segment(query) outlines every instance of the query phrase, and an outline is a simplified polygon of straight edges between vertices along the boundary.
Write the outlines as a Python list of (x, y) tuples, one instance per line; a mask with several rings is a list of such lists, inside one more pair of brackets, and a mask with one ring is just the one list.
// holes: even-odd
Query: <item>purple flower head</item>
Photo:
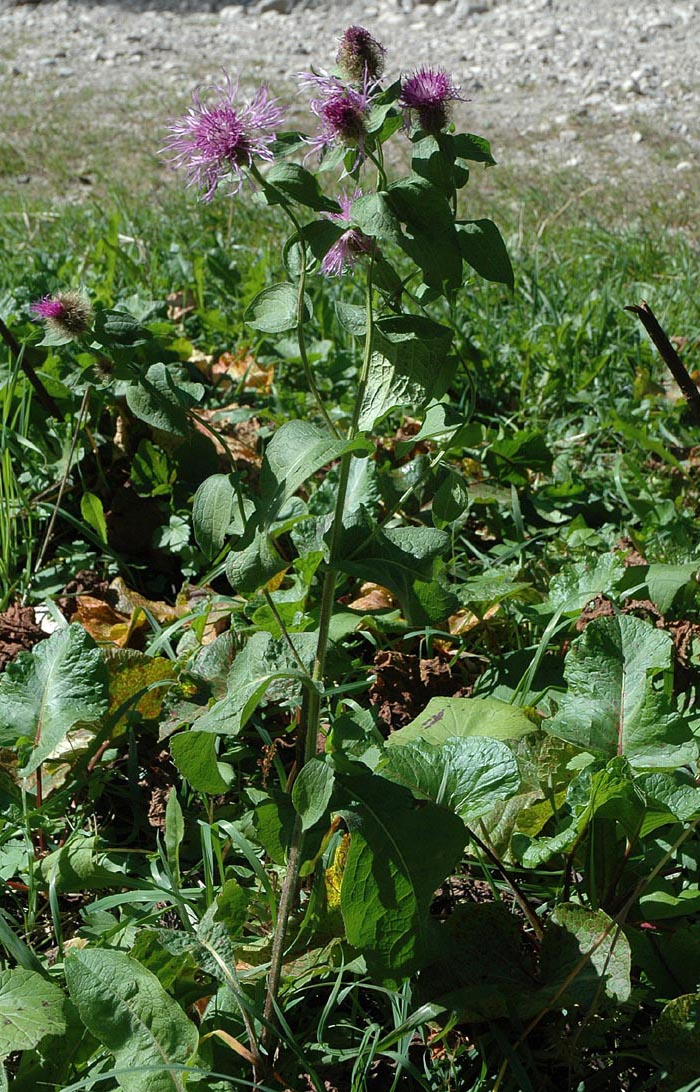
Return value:
[(275, 140), (276, 130), (283, 121), (283, 113), (265, 86), (259, 87), (251, 101), (235, 106), (237, 86), (227, 74), (225, 86), (215, 85), (206, 89), (217, 95), (211, 102), (203, 102), (198, 91), (193, 92), (193, 104), (184, 115), (169, 127), (171, 137), (163, 150), (170, 153), (172, 167), (186, 169), (189, 184), (201, 189), (203, 201), (211, 201), (220, 181), (229, 178), (231, 193), (238, 193), (243, 183), (245, 169), (250, 168), (255, 158), (267, 161), (274, 159), (270, 147)]
[(453, 84), (451, 76), (445, 70), (422, 67), (402, 83), (401, 99), (399, 105), (403, 108), (408, 119), (412, 118), (415, 112), (420, 128), (427, 133), (436, 134), (445, 128), (449, 121), (452, 101), (465, 101), (460, 94), (460, 89)]
[(308, 142), (322, 154), (331, 146), (340, 144), (358, 148), (356, 166), (364, 157), (364, 146), (368, 116), (371, 105), (370, 87), (365, 77), (361, 91), (347, 87), (335, 77), (304, 72), (300, 77), (301, 82), (317, 91), (317, 97), (311, 100), (311, 109), (320, 121), (320, 130)]
[(356, 189), (350, 198), (345, 192), (338, 199), (340, 212), (322, 214), (328, 219), (348, 226), (348, 230), (344, 232), (326, 254), (322, 263), (322, 271), (326, 276), (340, 275), (347, 269), (351, 269), (362, 255), (369, 253), (373, 247), (373, 241), (359, 230), (350, 226), (352, 221), (352, 209), (354, 202), (363, 195), (361, 189)]
[(90, 329), (93, 319), (93, 310), (88, 300), (78, 293), (74, 292), (59, 293), (56, 297), (46, 296), (34, 302), (30, 308), (31, 312), (44, 321), (47, 326), (63, 337), (76, 337), (85, 333)]
[(383, 73), (386, 50), (364, 27), (352, 25), (346, 30), (340, 40), (336, 61), (342, 73), (352, 82), (362, 85), (365, 80), (377, 80)]

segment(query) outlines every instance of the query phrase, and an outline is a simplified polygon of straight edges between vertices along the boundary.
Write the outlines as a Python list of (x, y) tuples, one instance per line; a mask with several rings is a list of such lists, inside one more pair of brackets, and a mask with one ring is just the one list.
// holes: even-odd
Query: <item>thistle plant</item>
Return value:
[[(406, 79), (382, 83), (386, 50), (365, 28), (353, 26), (341, 37), (335, 72), (303, 72), (299, 84), (318, 123), (311, 136), (297, 131), (274, 143), (272, 130), (281, 123), (282, 112), (263, 88), (244, 107), (237, 107), (232, 79), (206, 107), (198, 96), (188, 114), (171, 126), (170, 156), (208, 201), (224, 179), (236, 193), (246, 177), (267, 203), (282, 208), (292, 232), (284, 247), (287, 279), (263, 290), (247, 309), (248, 324), (273, 344), (280, 334), (294, 331), (317, 417), (290, 421), (280, 427), (268, 444), (257, 494), (251, 494), (236, 475), (203, 483), (195, 507), (195, 531), (206, 540), (213, 505), (239, 513), (236, 535), (225, 543), (228, 576), (236, 592), (262, 595), (270, 609), (268, 634), (282, 661), (255, 691), (232, 692), (206, 715), (213, 730), (223, 710), (235, 707), (242, 726), (274, 677), (285, 677), (299, 687), (299, 705), (289, 727), (297, 736), (297, 762), (284, 788), (294, 808), (270, 958), (261, 1042), (263, 1052), (272, 1048), (282, 967), (293, 917), (297, 917), (300, 874), (308, 874), (320, 833), (334, 830), (341, 817), (349, 826), (365, 791), (374, 792), (377, 775), (348, 753), (343, 733), (345, 706), (330, 698), (335, 680), (327, 665), (340, 584), (351, 578), (378, 579), (377, 563), (410, 624), (435, 624), (447, 615), (453, 602), (440, 559), (448, 538), (441, 529), (401, 527), (399, 513), (406, 496), (378, 522), (348, 485), (367, 471), (373, 433), (388, 416), (407, 411), (424, 419), (422, 434), (434, 443), (433, 469), (457, 442), (465, 421), (450, 406), (449, 391), (459, 362), (451, 328), (442, 321), (474, 271), (512, 285), (512, 272), (501, 236), (491, 221), (458, 219), (458, 197), (474, 166), (494, 163), (486, 140), (454, 130), (451, 110), (462, 97), (451, 76), (440, 69), (421, 68)], [(305, 346), (312, 321), (306, 287), (320, 276), (346, 279), (352, 300), (362, 288), (363, 304), (338, 305), (339, 336), (356, 340), (357, 367), (352, 404), (327, 407)], [(380, 938), (363, 947), (370, 969), (400, 978), (419, 966), (427, 951), (419, 929), (411, 939), (409, 928), (390, 971)], [(357, 944), (365, 927), (355, 920), (361, 884), (352, 877), (363, 838), (353, 836), (340, 899), (348, 941)], [(334, 506), (322, 517), (312, 517), (295, 492), (325, 467), (334, 482)], [(284, 582), (301, 566), (306, 568), (305, 619), (301, 624), (284, 617)], [(384, 151), (389, 142), (398, 145), (392, 163), (410, 157), (410, 169), (390, 179)], [(399, 570), (409, 556), (412, 576), (404, 581)], [(458, 856), (463, 844), (458, 837), (447, 854)], [(248, 649), (237, 658), (244, 678)], [(297, 522), (307, 526), (306, 534), (294, 533)], [(439, 882), (443, 862), (430, 882)]]

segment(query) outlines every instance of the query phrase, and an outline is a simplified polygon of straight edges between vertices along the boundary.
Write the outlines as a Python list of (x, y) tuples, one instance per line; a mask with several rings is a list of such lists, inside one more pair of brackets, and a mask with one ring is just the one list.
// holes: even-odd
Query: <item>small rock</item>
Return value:
[(690, 160), (682, 160), (677, 163), (675, 169), (678, 172), (683, 172), (692, 169), (693, 165)]
[(644, 139), (643, 135), (640, 131), (636, 131), (632, 133), (631, 138), (632, 143), (637, 144), (641, 143)]

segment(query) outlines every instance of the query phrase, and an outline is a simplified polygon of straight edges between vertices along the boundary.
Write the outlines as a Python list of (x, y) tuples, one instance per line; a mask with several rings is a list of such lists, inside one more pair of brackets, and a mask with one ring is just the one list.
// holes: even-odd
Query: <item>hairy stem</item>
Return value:
[[(324, 579), (322, 591), (318, 638), (312, 674), (312, 682), (305, 705), (306, 721), (304, 730), (303, 764), (312, 759), (316, 754), (321, 712), (321, 701), (330, 626), (333, 613), (337, 575), (338, 550), (342, 531), (342, 521), (353, 452), (346, 452), (341, 459), (339, 479), (331, 536), (328, 567)], [(286, 871), (280, 896), (277, 921), (273, 942), (264, 1011), (265, 1024), (261, 1038), (262, 1045), (269, 1051), (273, 1036), (275, 1007), (281, 974), (288, 926), (295, 899), (302, 860), (303, 836), (301, 817), (296, 815), (291, 840)], [(373, 313), (372, 262), (370, 257), (366, 296), (366, 329), (364, 355), (356, 400), (347, 439), (353, 439), (358, 431), (361, 409), (368, 378), (372, 351)]]

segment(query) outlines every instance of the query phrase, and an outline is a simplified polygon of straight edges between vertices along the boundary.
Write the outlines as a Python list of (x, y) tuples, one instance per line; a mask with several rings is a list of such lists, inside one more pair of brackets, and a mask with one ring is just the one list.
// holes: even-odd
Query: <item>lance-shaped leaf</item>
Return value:
[(106, 670), (99, 649), (81, 625), (73, 624), (54, 632), (49, 639), (37, 645), (32, 653), (20, 653), (15, 662), (8, 665), (0, 681), (0, 746), (12, 746), (22, 737), (33, 739), (34, 747), (31, 756), (21, 775), (26, 776), (35, 770), (52, 752), (72, 728), (81, 723), (91, 724), (100, 719), (108, 707)]
[(37, 1046), (46, 1036), (61, 1034), (67, 1030), (64, 1009), (66, 999), (59, 987), (39, 973), (19, 967), (0, 971), (0, 1059), (13, 1051), (28, 1050)]
[(568, 689), (562, 698), (557, 714), (545, 726), (549, 732), (580, 747), (606, 756), (623, 755), (636, 767), (674, 767), (696, 761), (698, 749), (687, 724), (677, 710), (672, 696), (673, 674), (673, 644), (669, 635), (637, 617), (622, 615), (594, 620), (572, 644), (566, 660), (565, 673)]
[(465, 829), (460, 819), (450, 812), (431, 803), (418, 804), (407, 790), (380, 777), (361, 774), (340, 778), (349, 801), (339, 808), (347, 821), (351, 834), (341, 891), (341, 908), (348, 941), (364, 953), (370, 973), (388, 984), (396, 984), (423, 964), (433, 950), (437, 927), (428, 912), (433, 893), (454, 867), (462, 852), (465, 841)]
[(309, 478), (320, 469), (349, 451), (364, 451), (368, 453), (372, 449), (365, 439), (358, 437), (353, 440), (337, 439), (328, 431), (303, 420), (292, 420), (281, 426), (271, 439), (265, 452), (260, 475), (260, 494), (259, 517), (264, 526), (269, 526), (286, 500)]
[(119, 951), (86, 948), (71, 951), (66, 959), (65, 972), (70, 994), (86, 1027), (114, 1056), (119, 1086), (127, 1092), (184, 1092), (185, 1078), (179, 1069), (168, 1067), (185, 1065), (199, 1043), (197, 1030), (180, 1007), (166, 992), (156, 977), (128, 955)]
[(428, 799), (439, 805), (448, 808), (468, 823), (483, 815), (497, 802), (513, 795), (520, 787), (520, 777), (516, 761), (510, 749), (504, 744), (488, 738), (450, 738), (438, 747), (422, 741), (395, 746), (388, 750), (378, 770), (381, 776), (406, 787), (419, 799)]

